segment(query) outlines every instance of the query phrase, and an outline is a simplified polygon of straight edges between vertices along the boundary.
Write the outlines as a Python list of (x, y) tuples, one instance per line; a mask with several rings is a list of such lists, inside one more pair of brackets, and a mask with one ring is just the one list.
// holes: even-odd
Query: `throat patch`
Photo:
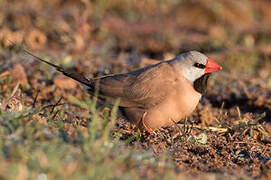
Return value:
[(206, 92), (207, 88), (207, 83), (208, 79), (210, 76), (210, 74), (208, 73), (206, 74), (205, 74), (199, 78), (195, 80), (193, 85), (195, 90), (200, 93), (202, 94)]

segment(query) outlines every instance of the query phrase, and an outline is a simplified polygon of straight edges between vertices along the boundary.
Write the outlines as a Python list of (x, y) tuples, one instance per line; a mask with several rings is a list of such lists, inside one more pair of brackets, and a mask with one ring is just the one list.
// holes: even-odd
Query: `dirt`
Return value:
[[(271, 55), (270, 44), (271, 35), (269, 31), (271, 2), (262, 0), (257, 3), (248, 1), (240, 11), (235, 10), (240, 7), (240, 3), (221, 1), (225, 15), (200, 1), (187, 2), (183, 4), (151, 4), (143, 5), (139, 3), (135, 6), (124, 5), (111, 3), (108, 9), (100, 7), (97, 2), (77, 1), (65, 1), (55, 0), (45, 6), (47, 1), (40, 1), (26, 7), (22, 3), (30, 4), (29, 0), (20, 1), (4, 2), (0, 9), (0, 41), (2, 47), (0, 51), (0, 78), (6, 78), (1, 84), (0, 99), (8, 99), (14, 86), (19, 82), (22, 90), (24, 106), (37, 106), (56, 103), (62, 96), (63, 108), (67, 117), (65, 122), (67, 132), (73, 137), (73, 132), (69, 130), (70, 124), (77, 123), (83, 128), (88, 125), (88, 114), (87, 110), (75, 105), (69, 97), (71, 95), (83, 101), (87, 100), (84, 90), (79, 84), (65, 77), (48, 66), (41, 64), (26, 56), (9, 49), (10, 41), (14, 43), (23, 43), (32, 51), (64, 67), (90, 77), (113, 73), (123, 73), (158, 62), (162, 59), (168, 59), (176, 54), (193, 49), (202, 51), (222, 65), (224, 70), (215, 74), (210, 80), (207, 93), (202, 98), (194, 113), (186, 119), (171, 127), (162, 128), (154, 134), (144, 132), (140, 138), (130, 142), (128, 146), (143, 151), (153, 151), (154, 156), (158, 157), (164, 153), (169, 153), (168, 158), (173, 162), (176, 172), (184, 172), (200, 178), (202, 174), (211, 173), (217, 173), (227, 177), (233, 175), (239, 179), (255, 178), (271, 179), (271, 92), (270, 59)], [(113, 132), (121, 133), (121, 140), (126, 141), (135, 134), (134, 126), (128, 123), (123, 117), (119, 117)], [(258, 22), (251, 17), (254, 12), (259, 12), (262, 21)], [(206, 142), (199, 138), (202, 133), (207, 136)], [(190, 21), (184, 17), (195, 17)], [(193, 8), (194, 3), (199, 3), (197, 7)], [(193, 19), (199, 23), (192, 23)], [(222, 23), (213, 23), (220, 20)]]

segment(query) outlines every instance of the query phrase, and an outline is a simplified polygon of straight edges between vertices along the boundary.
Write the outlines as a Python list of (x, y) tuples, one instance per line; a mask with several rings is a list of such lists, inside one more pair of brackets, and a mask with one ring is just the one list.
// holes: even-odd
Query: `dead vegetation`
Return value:
[[(64, 179), (86, 178), (117, 179), (131, 177), (135, 179), (151, 178), (168, 179), (271, 179), (271, 72), (271, 36), (270, 32), (271, 22), (271, 3), (267, 0), (247, 0), (237, 1), (231, 0), (213, 1), (209, 0), (177, 1), (131, 1), (121, 0), (103, 1), (70, 0), (32, 1), (28, 0), (14, 1), (3, 0), (0, 5), (0, 100), (1, 104), (0, 119), (0, 177), (6, 179), (16, 178), (23, 179), (31, 178)], [(182, 122), (171, 127), (164, 128), (151, 135), (145, 132), (141, 133), (134, 131), (133, 127), (121, 117), (117, 116), (117, 107), (96, 106), (96, 101), (90, 97), (78, 83), (64, 77), (48, 66), (39, 63), (10, 47), (11, 43), (23, 44), (37, 54), (48, 60), (89, 77), (95, 77), (103, 74), (127, 72), (171, 57), (182, 52), (190, 50), (200, 50), (221, 64), (224, 70), (216, 74), (210, 79), (207, 93), (202, 99), (193, 115)]]

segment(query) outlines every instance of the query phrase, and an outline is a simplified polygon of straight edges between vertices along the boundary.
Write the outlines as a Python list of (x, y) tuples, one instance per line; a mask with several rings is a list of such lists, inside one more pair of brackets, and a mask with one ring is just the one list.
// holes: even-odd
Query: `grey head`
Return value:
[(178, 62), (183, 73), (184, 77), (192, 83), (196, 80), (201, 77), (205, 74), (205, 69), (208, 57), (205, 55), (197, 51), (191, 51), (182, 54), (173, 59)]
[(191, 51), (182, 54), (178, 56), (171, 60), (172, 63), (174, 63), (178, 64), (181, 69), (183, 75), (187, 80), (193, 84), (195, 90), (201, 93), (205, 93), (207, 86), (207, 82), (210, 74), (205, 71), (206, 66), (208, 58), (207, 56), (197, 51)]

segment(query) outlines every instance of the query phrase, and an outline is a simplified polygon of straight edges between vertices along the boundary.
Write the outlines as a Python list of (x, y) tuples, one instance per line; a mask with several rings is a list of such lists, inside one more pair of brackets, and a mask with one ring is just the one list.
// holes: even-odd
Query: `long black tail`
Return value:
[(53, 67), (58, 71), (63, 73), (64, 75), (73, 79), (85, 85), (90, 87), (90, 89), (93, 85), (93, 81), (89, 80), (83, 76), (79, 74), (74, 72), (70, 72), (59, 66), (45, 60), (33, 54), (24, 48), (22, 48), (23, 51), (29, 55), (40, 61), (49, 65)]

